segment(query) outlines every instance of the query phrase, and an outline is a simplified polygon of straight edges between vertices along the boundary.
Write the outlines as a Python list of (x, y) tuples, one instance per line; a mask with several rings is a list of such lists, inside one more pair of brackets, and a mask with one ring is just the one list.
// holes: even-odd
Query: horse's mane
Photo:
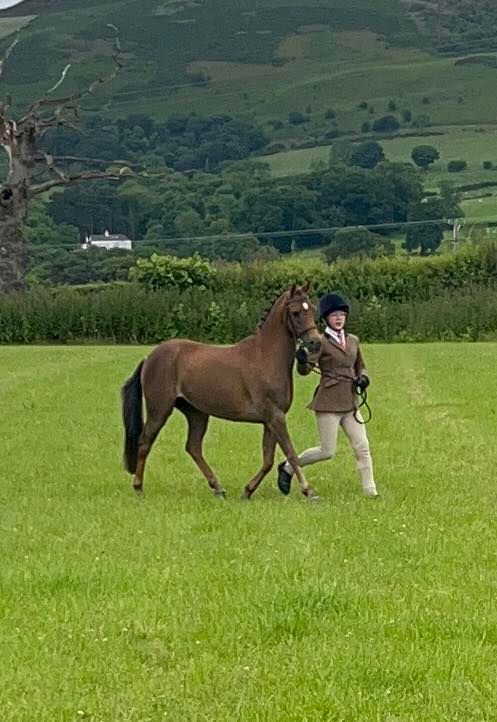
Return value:
[(282, 295), (281, 291), (265, 309), (261, 315), (256, 327), (256, 330), (260, 330), (266, 319), (273, 308)]

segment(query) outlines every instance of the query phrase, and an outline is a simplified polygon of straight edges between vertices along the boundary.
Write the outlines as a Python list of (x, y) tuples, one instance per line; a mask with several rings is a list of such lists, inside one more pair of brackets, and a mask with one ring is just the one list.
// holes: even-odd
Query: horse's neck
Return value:
[(295, 352), (295, 341), (288, 331), (283, 316), (283, 308), (277, 307), (272, 309), (260, 328), (257, 337), (257, 341), (266, 361), (273, 360), (276, 365), (281, 369), (283, 364), (291, 372), (294, 360)]

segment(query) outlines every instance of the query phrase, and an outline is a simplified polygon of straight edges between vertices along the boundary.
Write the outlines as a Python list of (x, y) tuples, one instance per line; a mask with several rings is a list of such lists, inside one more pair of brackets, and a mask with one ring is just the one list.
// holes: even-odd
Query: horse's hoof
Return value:
[(143, 495), (143, 487), (136, 487), (134, 486), (133, 488), (135, 492), (135, 493), (138, 497), (142, 497)]
[(225, 499), (226, 497), (226, 492), (223, 488), (219, 488), (214, 490), (214, 495), (215, 497)]
[(251, 493), (248, 489), (244, 489), (243, 493), (242, 494), (241, 499), (245, 501), (250, 501), (251, 497)]
[(312, 503), (318, 502), (320, 499), (319, 495), (312, 489), (308, 488), (305, 493), (305, 495), (308, 501)]

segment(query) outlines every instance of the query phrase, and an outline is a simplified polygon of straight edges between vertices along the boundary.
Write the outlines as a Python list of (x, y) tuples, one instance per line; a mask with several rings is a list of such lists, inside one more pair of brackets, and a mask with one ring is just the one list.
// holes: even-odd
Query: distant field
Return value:
[(473, 198), (462, 201), (462, 206), (468, 219), (487, 221), (497, 221), (497, 195), (492, 195), (488, 197)]
[[(497, 608), (495, 602), (495, 464), (494, 424), (495, 344), (369, 345), (364, 352), (373, 381), (370, 396), (375, 415), (369, 429), (381, 499), (362, 499), (350, 449), (341, 437), (337, 457), (306, 471), (323, 500), (312, 508), (295, 490), (287, 500), (276, 491), (274, 470), (250, 503), (240, 501), (241, 489), (260, 462), (260, 429), (215, 420), (206, 437), (206, 454), (230, 494), (224, 503), (211, 497), (206, 483), (184, 451), (185, 423), (176, 412), (152, 451), (143, 500), (135, 499), (128, 476), (122, 470), (119, 386), (147, 351), (143, 348), (0, 348), (2, 411), (0, 418), (0, 493), (3, 552), (0, 558), (0, 705), (2, 722), (160, 722), (481, 722), (494, 720), (497, 706)], [(299, 450), (317, 441), (313, 415), (304, 409), (317, 379), (299, 377), (288, 426)]]
[(4, 18), (0, 17), (0, 40), (16, 32), (30, 23), (36, 16), (32, 15), (30, 16), (17, 17), (9, 18)]
[[(418, 145), (432, 145), (440, 151), (440, 160), (431, 167), (424, 180), (427, 186), (436, 186), (443, 180), (449, 180), (459, 185), (484, 181), (497, 181), (497, 170), (483, 170), (482, 165), (483, 161), (490, 160), (497, 166), (497, 129), (488, 126), (483, 133), (476, 128), (456, 129), (443, 128), (446, 134), (420, 137), (399, 138), (381, 141), (387, 158), (392, 161), (412, 162), (411, 155), (412, 149)], [(328, 163), (330, 149), (329, 145), (314, 148), (290, 151), (266, 157), (264, 160), (268, 162), (274, 175), (279, 176), (292, 175), (309, 171), (315, 162)], [(468, 164), (467, 170), (458, 174), (447, 173), (447, 162), (460, 159), (466, 160)]]

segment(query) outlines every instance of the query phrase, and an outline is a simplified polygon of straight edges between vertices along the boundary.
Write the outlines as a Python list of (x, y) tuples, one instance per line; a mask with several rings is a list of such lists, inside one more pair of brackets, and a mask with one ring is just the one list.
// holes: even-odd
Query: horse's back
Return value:
[(192, 406), (207, 414), (227, 418), (251, 420), (260, 416), (253, 409), (252, 387), (258, 387), (261, 382), (260, 375), (254, 367), (255, 355), (249, 343), (240, 343), (233, 345), (213, 345), (185, 339), (171, 339), (158, 345), (147, 359), (144, 366), (143, 377), (145, 396), (152, 397), (182, 398), (187, 400)]

